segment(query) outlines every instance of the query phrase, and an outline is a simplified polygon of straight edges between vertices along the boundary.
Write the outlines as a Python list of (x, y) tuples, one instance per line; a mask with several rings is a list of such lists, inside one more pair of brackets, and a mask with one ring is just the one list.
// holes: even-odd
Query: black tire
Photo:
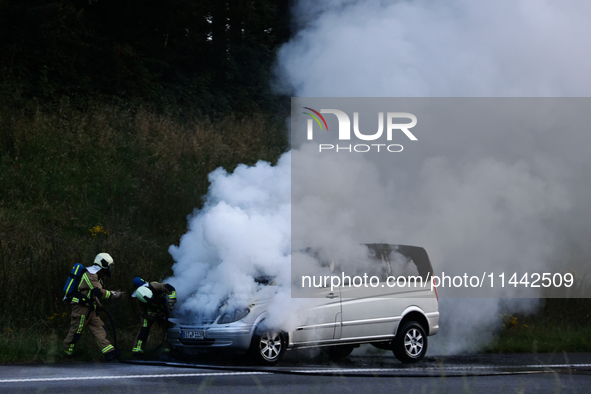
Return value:
[(404, 324), (404, 326), (398, 332), (393, 341), (393, 352), (395, 357), (403, 363), (415, 363), (421, 361), (426, 354), (428, 343), (427, 337), (423, 328), (419, 323), (412, 321)]
[(337, 359), (344, 358), (350, 355), (355, 347), (354, 345), (337, 345), (339, 346), (334, 346), (322, 347), (322, 351), (331, 359)]
[(270, 330), (258, 332), (258, 330), (255, 330), (249, 351), (250, 356), (254, 362), (260, 365), (275, 365), (279, 363), (284, 356), (287, 348), (286, 334), (279, 331)]

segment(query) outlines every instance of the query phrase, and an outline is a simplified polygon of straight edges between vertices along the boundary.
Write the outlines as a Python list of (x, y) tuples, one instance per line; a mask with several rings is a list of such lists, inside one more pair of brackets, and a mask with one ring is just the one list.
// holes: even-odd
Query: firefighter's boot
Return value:
[(121, 356), (122, 352), (123, 351), (119, 350), (115, 349), (104, 354), (106, 361), (110, 361), (120, 356)]

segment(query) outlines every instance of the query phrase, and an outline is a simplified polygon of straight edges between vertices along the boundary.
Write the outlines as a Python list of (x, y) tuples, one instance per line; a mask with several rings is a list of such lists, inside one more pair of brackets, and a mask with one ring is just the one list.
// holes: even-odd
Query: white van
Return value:
[[(314, 298), (309, 298), (305, 310), (298, 314), (303, 319), (295, 330), (287, 332), (270, 329), (262, 322), (269, 316), (267, 309), (271, 299), (255, 300), (248, 306), (238, 310), (222, 311), (213, 319), (193, 324), (184, 324), (180, 319), (169, 319), (175, 325), (167, 331), (167, 339), (173, 347), (184, 354), (199, 353), (204, 351), (225, 350), (250, 354), (256, 362), (265, 365), (277, 364), (288, 349), (320, 346), (331, 358), (347, 357), (355, 347), (365, 343), (370, 343), (378, 348), (392, 350), (396, 358), (405, 363), (419, 362), (425, 356), (428, 343), (427, 336), (437, 334), (439, 318), (437, 292), (431, 285), (433, 270), (427, 254), (423, 248), (403, 245), (377, 244), (366, 244), (372, 256), (381, 266), (380, 272), (370, 286), (361, 288), (346, 280), (337, 287), (320, 287), (314, 289)], [(406, 286), (397, 286), (393, 279), (399, 264), (403, 264)]]

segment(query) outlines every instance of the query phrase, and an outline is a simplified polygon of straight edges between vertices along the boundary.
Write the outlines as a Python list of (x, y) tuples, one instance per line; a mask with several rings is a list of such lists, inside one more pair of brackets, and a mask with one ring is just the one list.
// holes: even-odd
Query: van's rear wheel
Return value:
[(423, 328), (419, 323), (412, 321), (405, 324), (398, 332), (393, 341), (393, 352), (395, 357), (403, 363), (414, 363), (422, 360), (426, 354), (428, 342), (427, 337)]
[(286, 335), (282, 332), (270, 330), (259, 332), (257, 329), (253, 337), (249, 351), (250, 356), (257, 364), (266, 365), (274, 365), (280, 362), (284, 355), (287, 347)]

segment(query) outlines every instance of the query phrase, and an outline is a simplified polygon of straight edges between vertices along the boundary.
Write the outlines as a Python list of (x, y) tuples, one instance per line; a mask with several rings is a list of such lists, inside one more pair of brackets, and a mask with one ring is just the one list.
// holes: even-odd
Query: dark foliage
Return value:
[(270, 90), (269, 81), (276, 48), (288, 38), (287, 22), (289, 1), (253, 0), (168, 0), (1, 0), (0, 5), (0, 96), (11, 100), (36, 98), (43, 101), (51, 101), (65, 96), (83, 101), (91, 97), (115, 97), (167, 106), (174, 105), (188, 107), (205, 112), (249, 112), (262, 109), (276, 111), (280, 109), (277, 99)]

